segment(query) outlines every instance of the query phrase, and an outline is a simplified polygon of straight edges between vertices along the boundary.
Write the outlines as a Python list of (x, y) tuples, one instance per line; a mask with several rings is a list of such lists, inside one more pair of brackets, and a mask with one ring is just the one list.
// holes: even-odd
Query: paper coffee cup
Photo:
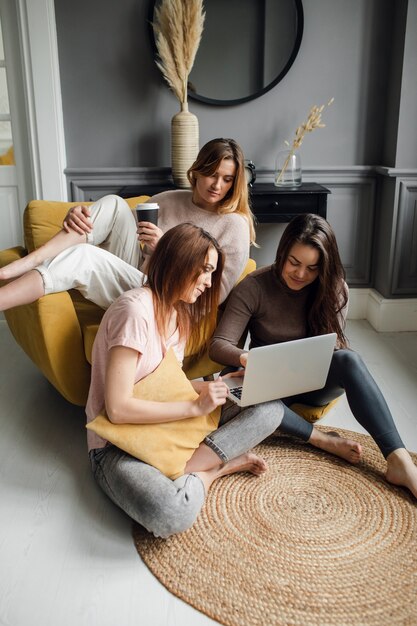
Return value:
[(141, 203), (136, 206), (136, 211), (137, 221), (140, 222), (145, 221), (150, 222), (157, 225), (158, 221), (158, 217), (159, 205), (156, 203)]

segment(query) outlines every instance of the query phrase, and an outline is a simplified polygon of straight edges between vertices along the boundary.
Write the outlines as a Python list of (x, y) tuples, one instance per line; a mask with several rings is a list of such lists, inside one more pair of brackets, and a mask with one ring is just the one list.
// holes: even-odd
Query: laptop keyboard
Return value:
[(238, 386), (240, 387), (231, 388), (230, 391), (231, 395), (235, 396), (236, 398), (240, 400), (241, 399), (242, 391), (242, 386)]

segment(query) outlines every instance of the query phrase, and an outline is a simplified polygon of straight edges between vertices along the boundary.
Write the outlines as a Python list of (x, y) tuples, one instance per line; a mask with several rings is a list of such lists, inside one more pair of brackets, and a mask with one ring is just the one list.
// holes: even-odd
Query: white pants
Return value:
[(135, 218), (126, 201), (116, 195), (108, 195), (94, 203), (90, 208), (93, 231), (87, 237), (87, 244), (79, 244), (66, 249), (55, 257), (47, 260), (35, 269), (42, 275), (46, 294), (69, 290), (75, 288), (86, 298), (106, 310), (117, 297), (128, 290), (143, 285), (144, 274), (137, 268), (140, 260), (140, 247), (137, 239)]

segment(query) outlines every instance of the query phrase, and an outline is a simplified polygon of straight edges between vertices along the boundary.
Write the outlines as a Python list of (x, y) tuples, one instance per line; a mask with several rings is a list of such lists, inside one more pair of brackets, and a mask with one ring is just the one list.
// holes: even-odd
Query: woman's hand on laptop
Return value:
[(224, 379), (235, 378), (243, 378), (245, 374), (245, 370), (241, 368), (240, 368), (235, 371), (229, 372), (225, 374), (222, 375), (223, 380)]
[(246, 353), (242, 353), (239, 358), (240, 358), (240, 362), (243, 367), (245, 368), (247, 364), (248, 355), (247, 351)]

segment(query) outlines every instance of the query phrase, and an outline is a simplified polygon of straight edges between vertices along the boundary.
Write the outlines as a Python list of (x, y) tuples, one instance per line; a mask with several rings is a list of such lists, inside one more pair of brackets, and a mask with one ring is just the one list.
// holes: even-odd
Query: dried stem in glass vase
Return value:
[[(310, 110), (306, 121), (297, 128), (295, 133), (295, 137), (291, 145), (287, 140), (285, 143), (288, 148), (288, 155), (282, 167), (276, 176), (275, 184), (279, 186), (284, 176), (284, 174), (295, 152), (301, 145), (306, 134), (311, 132), (318, 128), (323, 128), (326, 126), (322, 121), (322, 113), (326, 106), (324, 104), (320, 106), (314, 105)], [(331, 98), (327, 105), (330, 106), (333, 102), (335, 98)]]

